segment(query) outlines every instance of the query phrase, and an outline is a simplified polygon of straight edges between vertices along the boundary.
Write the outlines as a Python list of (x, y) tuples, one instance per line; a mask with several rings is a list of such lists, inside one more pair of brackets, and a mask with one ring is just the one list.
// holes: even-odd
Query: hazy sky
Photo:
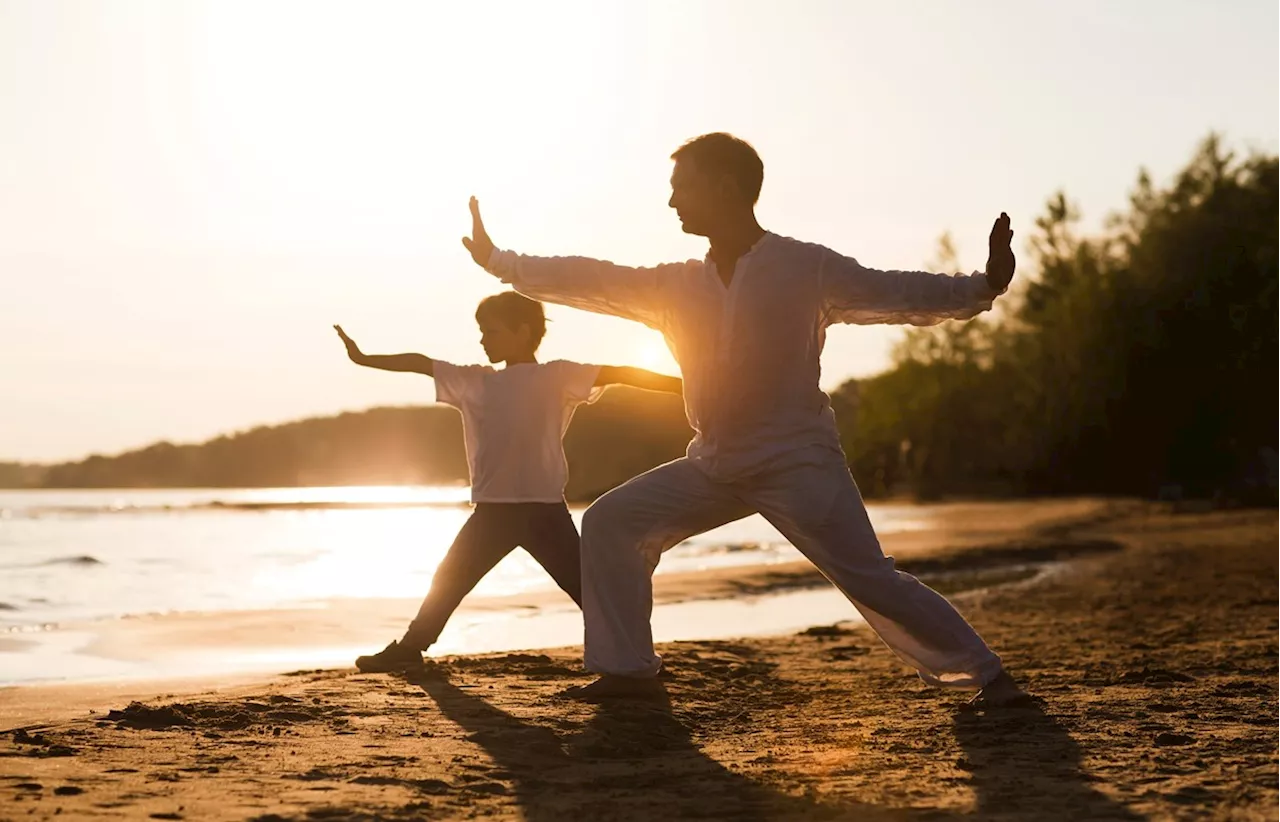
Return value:
[[(690, 135), (727, 129), (755, 143), (766, 164), (760, 219), (771, 230), (831, 246), (877, 268), (920, 267), (945, 229), (954, 232), (965, 268), (981, 267), (990, 220), (1007, 209), (1022, 240), (1051, 192), (1064, 187), (1094, 225), (1124, 201), (1141, 165), (1165, 181), (1212, 128), (1238, 146), (1277, 150), (1277, 5), (1274, 0), (1033, 2), (678, 1), (553, 3), (79, 2), (0, 2), (0, 459), (53, 460), (121, 450), (164, 438), (186, 442), (250, 426), (376, 405), (429, 402), (434, 395), (428, 379), (350, 366), (329, 326), (338, 321), (370, 352), (416, 351), (465, 363), (481, 359), (473, 305), (500, 286), (471, 263), (458, 239), (468, 230), (467, 197), (480, 196), (495, 243), (530, 253), (577, 253), (639, 264), (703, 256), (704, 242), (684, 235), (666, 204), (670, 152)], [(554, 307), (543, 357), (671, 368), (656, 333), (623, 322)], [(847, 328), (832, 333), (824, 362), (824, 386), (883, 369), (895, 329)]]

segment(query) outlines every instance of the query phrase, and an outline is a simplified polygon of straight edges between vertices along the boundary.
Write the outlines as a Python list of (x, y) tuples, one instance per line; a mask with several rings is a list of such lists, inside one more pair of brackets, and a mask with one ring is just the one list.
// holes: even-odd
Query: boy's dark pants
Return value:
[(477, 503), (471, 516), (464, 525), (435, 573), (430, 590), (400, 644), (423, 651), (437, 640), (447, 621), (461, 601), (500, 560), (517, 547), (523, 547), (550, 575), (559, 586), (581, 607), (581, 581), (579, 536), (565, 503)]

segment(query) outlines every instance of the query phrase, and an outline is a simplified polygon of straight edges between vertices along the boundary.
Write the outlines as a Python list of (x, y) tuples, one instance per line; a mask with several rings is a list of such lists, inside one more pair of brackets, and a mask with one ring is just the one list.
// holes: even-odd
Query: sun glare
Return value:
[(637, 354), (637, 365), (646, 369), (675, 376), (680, 374), (679, 367), (662, 337), (656, 334), (647, 337), (640, 345)]
[[(597, 159), (563, 152), (559, 130), (580, 127), (574, 120), (590, 101), (610, 98), (606, 76), (585, 69), (598, 54), (575, 46), (603, 49), (588, 32), (616, 28), (609, 5), (584, 5), (576, 15), (547, 15), (540, 6), (400, 3), (368, 8), (337, 2), (211, 5), (199, 6), (192, 24), (198, 43), (194, 70), (201, 127), (219, 171), (222, 198), (230, 205), (220, 213), (241, 234), (257, 242), (311, 249), (320, 241), (386, 251), (389, 243), (417, 250), (428, 227), (445, 226), (438, 246), (454, 252), (469, 194), (498, 190), (509, 207), (544, 199), (545, 169)], [(525, 153), (511, 152), (511, 134), (492, 120), (496, 105), (506, 123), (556, 123), (556, 129), (532, 128), (519, 139)], [(278, 32), (297, 31), (282, 53)], [(489, 26), (486, 16), (500, 10), (504, 25)], [(530, 170), (526, 156), (540, 156), (546, 165)], [(369, 204), (353, 214), (351, 202)]]

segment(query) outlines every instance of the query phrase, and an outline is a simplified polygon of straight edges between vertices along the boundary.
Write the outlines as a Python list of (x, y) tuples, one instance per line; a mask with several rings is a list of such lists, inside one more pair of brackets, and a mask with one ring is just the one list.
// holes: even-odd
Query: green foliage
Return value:
[[(1223, 494), (1274, 501), (1277, 428), (1277, 159), (1273, 156), (1236, 157), (1210, 136), (1168, 189), (1159, 189), (1141, 173), (1127, 212), (1112, 216), (1100, 237), (1081, 237), (1078, 212), (1061, 192), (1050, 199), (1030, 241), (1031, 262), (1020, 291), (1005, 298), (1012, 310), (994, 321), (955, 323), (907, 332), (889, 372), (841, 389), (836, 395), (857, 398), (856, 411), (841, 418), (846, 447), (856, 475), (868, 495), (909, 492), (928, 499), (943, 494), (1038, 493), (1108, 493), (1155, 494), (1174, 485), (1190, 495)], [(935, 268), (954, 267), (954, 252), (944, 236)]]

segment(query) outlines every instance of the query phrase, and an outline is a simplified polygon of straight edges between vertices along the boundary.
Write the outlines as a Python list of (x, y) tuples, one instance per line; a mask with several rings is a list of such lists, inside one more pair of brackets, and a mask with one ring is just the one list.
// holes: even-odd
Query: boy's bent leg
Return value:
[(578, 606), (582, 607), (581, 584), (580, 538), (567, 507), (563, 503), (557, 504), (532, 503), (528, 507), (528, 514), (520, 544), (544, 568), (557, 584)]
[(726, 486), (712, 482), (687, 459), (679, 459), (634, 478), (598, 499), (583, 515), (582, 570), (586, 668), (597, 673), (627, 677), (654, 677), (662, 664), (654, 652), (650, 620), (652, 613), (652, 575), (663, 552), (692, 536), (749, 515), (753, 511)]
[(926, 682), (942, 687), (981, 688), (1001, 675), (1001, 661), (949, 601), (911, 575), (895, 570), (893, 559), (884, 556), (861, 497), (840, 453), (831, 449), (817, 449), (808, 461), (757, 479), (748, 495), (765, 517), (824, 573), (861, 613), (886, 644), (902, 659), (915, 668)]
[(399, 644), (418, 650), (424, 650), (436, 641), (448, 620), (461, 601), (496, 564), (516, 547), (520, 522), (509, 505), (480, 503), (460, 531), (434, 574), (430, 590)]

